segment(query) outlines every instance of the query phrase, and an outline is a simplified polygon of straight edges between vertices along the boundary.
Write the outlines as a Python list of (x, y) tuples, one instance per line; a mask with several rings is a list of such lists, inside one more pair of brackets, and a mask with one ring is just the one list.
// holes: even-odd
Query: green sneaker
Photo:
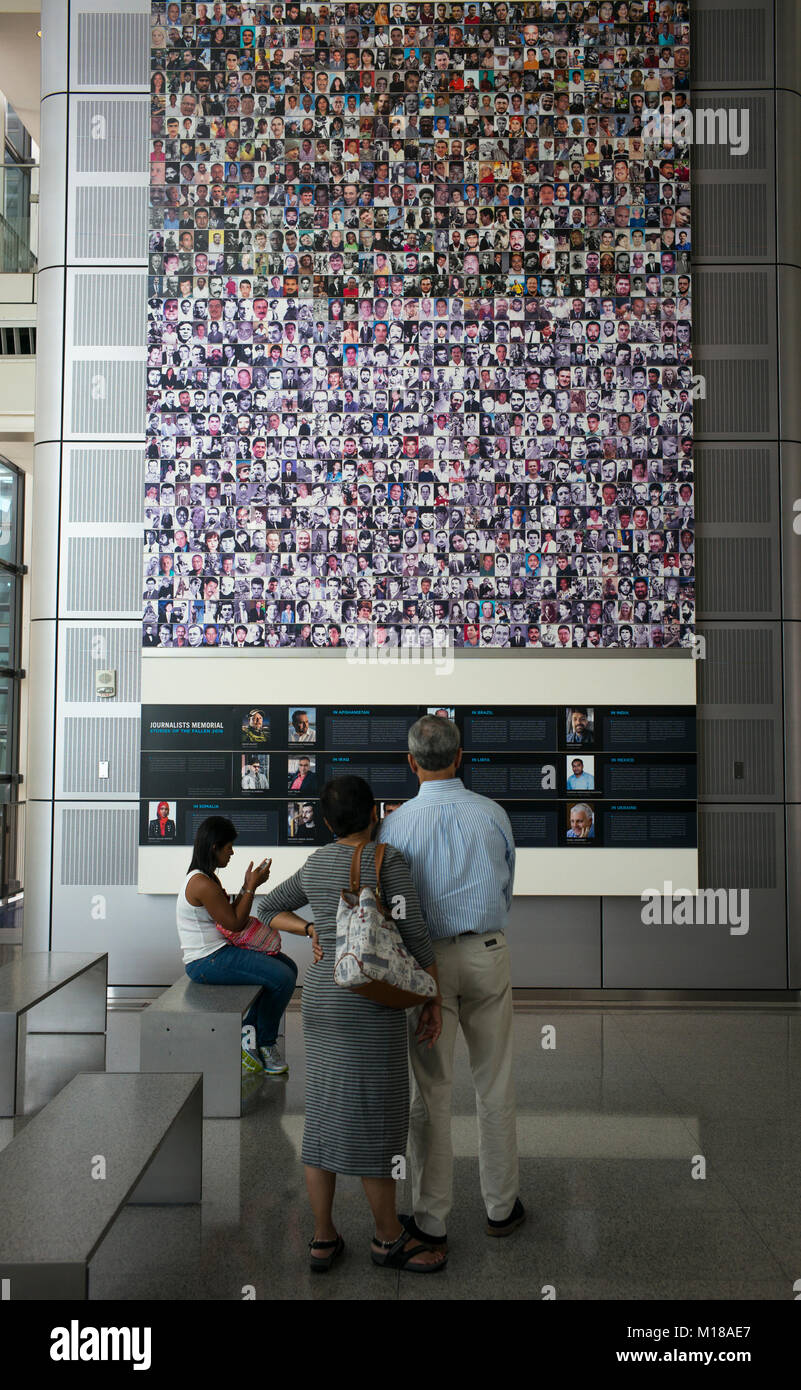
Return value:
[(256, 1037), (254, 1025), (244, 1025), (242, 1029), (242, 1059), (241, 1064), (243, 1072), (261, 1074), (264, 1070), (256, 1049)]
[(243, 1073), (248, 1073), (261, 1074), (264, 1070), (261, 1061), (244, 1047), (242, 1047), (241, 1054), (241, 1068)]

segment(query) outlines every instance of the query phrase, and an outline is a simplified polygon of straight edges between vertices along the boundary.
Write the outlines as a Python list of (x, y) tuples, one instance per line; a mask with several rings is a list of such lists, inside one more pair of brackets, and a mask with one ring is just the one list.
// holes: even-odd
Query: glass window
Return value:
[(0, 570), (0, 666), (14, 667), (16, 655), (17, 597), (17, 581), (15, 576)]
[(19, 498), (20, 478), (17, 472), (0, 461), (0, 561), (13, 564), (21, 562), (18, 554), (19, 544)]
[(13, 735), (14, 728), (13, 719), (16, 689), (16, 683), (4, 678), (0, 680), (0, 774), (9, 774), (17, 770), (11, 766), (14, 740)]
[[(18, 670), (22, 595), (22, 511), (24, 504), (24, 474), (7, 460), (0, 458), (0, 666), (14, 671)], [(19, 799), (19, 715), (21, 679), (19, 675), (0, 677), (0, 900), (21, 891), (21, 803)]]
[(22, 887), (22, 873), (24, 846), (24, 805), (17, 803), (10, 803), (7, 797), (3, 796), (0, 806), (0, 893), (4, 898), (20, 892)]

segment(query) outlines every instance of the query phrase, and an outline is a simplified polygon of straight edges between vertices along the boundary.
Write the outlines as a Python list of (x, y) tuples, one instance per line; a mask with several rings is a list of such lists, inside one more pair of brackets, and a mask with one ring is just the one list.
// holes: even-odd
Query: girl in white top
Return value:
[(221, 936), (216, 923), (204, 906), (192, 906), (186, 896), (187, 885), (199, 875), (199, 871), (192, 869), (187, 875), (177, 899), (176, 919), (180, 944), (185, 964), (212, 954), (220, 949), (224, 940)]
[[(243, 1067), (249, 1071), (285, 1072), (289, 1068), (279, 1054), (276, 1043), (280, 1021), (296, 984), (297, 968), (294, 960), (280, 952), (271, 956), (229, 944), (217, 929), (218, 925), (236, 934), (245, 928), (251, 916), (255, 892), (269, 877), (271, 860), (262, 861), (256, 868), (250, 863), (244, 877), (244, 885), (232, 902), (226, 897), (217, 873), (230, 862), (237, 833), (235, 826), (226, 817), (212, 816), (203, 821), (197, 829), (190, 868), (176, 902), (176, 920), (186, 973), (194, 982), (210, 984), (261, 984), (262, 991), (243, 1021)], [(312, 937), (315, 961), (323, 955), (312, 923), (303, 923), (296, 932)], [(246, 1046), (255, 1029), (255, 1044)]]

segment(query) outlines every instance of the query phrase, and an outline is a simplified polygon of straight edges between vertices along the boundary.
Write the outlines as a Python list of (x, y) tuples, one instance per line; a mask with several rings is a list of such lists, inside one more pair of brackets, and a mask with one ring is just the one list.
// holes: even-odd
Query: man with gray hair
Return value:
[[(487, 1212), (487, 1235), (504, 1237), (521, 1224), (526, 1215), (518, 1194), (518, 1161), (512, 1055), (512, 1000), (508, 950), (503, 932), (512, 899), (515, 851), (509, 818), (497, 803), (467, 790), (456, 773), (462, 758), (459, 729), (450, 719), (426, 714), (413, 725), (408, 734), (409, 764), (420, 784), (418, 795), (383, 820), (377, 836), (401, 850), (409, 864), (435, 951), (441, 996), (410, 1015), (411, 1057), (414, 1078), (409, 1137), (414, 1212), (404, 1221), (412, 1235), (434, 1248), (446, 1246), (446, 1225), (452, 1204), (451, 1094), (456, 1033), (460, 1024), (466, 1041), (477, 1099), (480, 1186)], [(413, 1042), (440, 1037), (437, 1046), (422, 1049)]]

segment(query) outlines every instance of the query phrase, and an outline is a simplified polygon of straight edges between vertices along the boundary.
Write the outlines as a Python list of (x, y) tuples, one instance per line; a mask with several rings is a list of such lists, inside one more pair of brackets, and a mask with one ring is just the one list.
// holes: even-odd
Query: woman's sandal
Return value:
[[(310, 1268), (312, 1272), (326, 1272), (330, 1270), (334, 1260), (344, 1252), (345, 1245), (342, 1236), (338, 1234), (334, 1241), (317, 1241), (313, 1240), (309, 1242), (310, 1260)], [(313, 1249), (329, 1249), (330, 1253), (324, 1256), (316, 1256), (312, 1253)]]
[(371, 1247), (371, 1256), (373, 1263), (382, 1267), (405, 1269), (409, 1272), (425, 1274), (439, 1271), (447, 1265), (447, 1256), (438, 1263), (419, 1264), (412, 1266), (409, 1262), (422, 1254), (432, 1253), (429, 1247), (417, 1243), (407, 1250), (403, 1248), (409, 1238), (409, 1232), (405, 1229), (395, 1241), (384, 1242), (373, 1236), (374, 1243), (382, 1248), (386, 1253), (379, 1255)]

